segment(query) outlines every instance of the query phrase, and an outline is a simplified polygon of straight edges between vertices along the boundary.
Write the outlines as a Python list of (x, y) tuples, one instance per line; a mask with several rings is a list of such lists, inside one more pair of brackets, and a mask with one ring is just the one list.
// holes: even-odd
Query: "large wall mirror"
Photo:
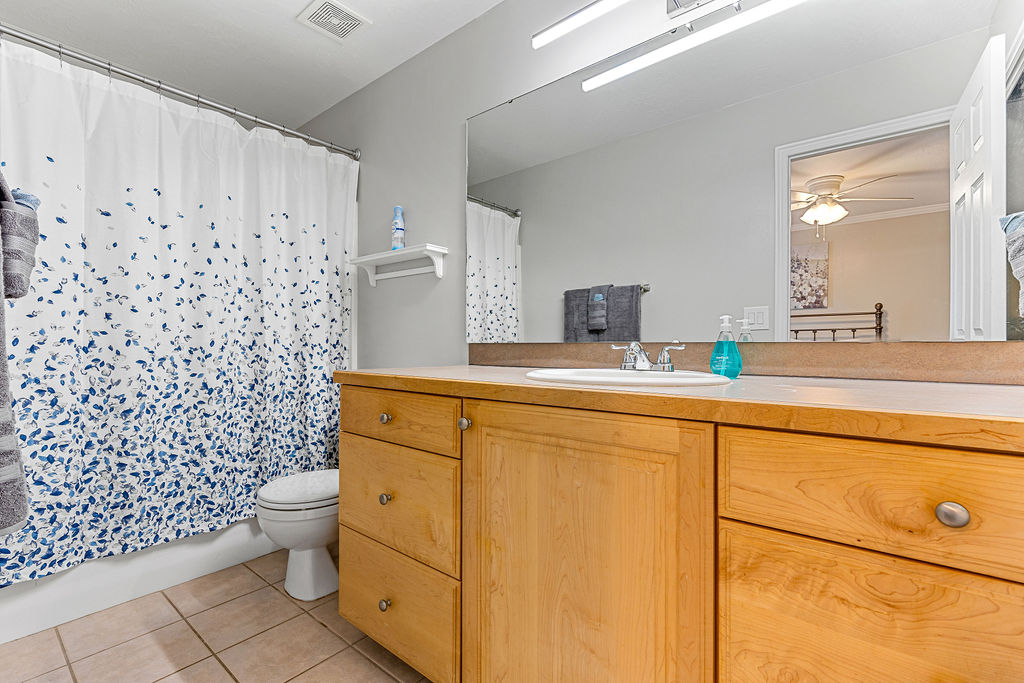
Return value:
[[(811, 0), (709, 41), (695, 40), (721, 22), (774, 0), (744, 0), (740, 8), (716, 13), (469, 119), (467, 219), (467, 337), (470, 342), (621, 341), (631, 339), (707, 341), (715, 339), (723, 313), (748, 322), (753, 340), (815, 343), (1024, 339), (1020, 283), (1024, 268), (1024, 219), (999, 221), (1024, 209), (1024, 92), (1016, 84), (1018, 27), (1001, 25), (1009, 0)], [(610, 70), (673, 45), (679, 54), (611, 81)]]

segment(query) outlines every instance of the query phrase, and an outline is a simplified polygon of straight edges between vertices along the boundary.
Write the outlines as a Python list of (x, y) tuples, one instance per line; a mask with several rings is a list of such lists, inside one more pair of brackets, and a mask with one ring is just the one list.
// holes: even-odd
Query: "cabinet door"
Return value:
[(711, 681), (713, 676), (714, 572), (713, 425), (708, 424), (484, 401), (465, 401), (465, 413), (473, 422), (463, 439), (463, 669), (465, 681), (600, 681)]
[(722, 681), (898, 681), (902, 683), (930, 683), (938, 681), (1018, 682), (1024, 680), (1024, 586), (1014, 583), (722, 519), (720, 551), (720, 675)]

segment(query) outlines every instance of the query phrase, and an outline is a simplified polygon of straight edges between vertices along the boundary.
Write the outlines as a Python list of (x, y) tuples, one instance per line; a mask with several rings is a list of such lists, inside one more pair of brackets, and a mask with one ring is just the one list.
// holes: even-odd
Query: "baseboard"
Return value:
[(277, 548), (261, 531), (255, 518), (239, 522), (217, 532), (199, 535), (125, 555), (115, 556), (89, 561), (66, 571), (39, 579), (10, 585), (0, 590), (0, 644), (16, 639), (106, 608), (251, 559), (270, 552)]

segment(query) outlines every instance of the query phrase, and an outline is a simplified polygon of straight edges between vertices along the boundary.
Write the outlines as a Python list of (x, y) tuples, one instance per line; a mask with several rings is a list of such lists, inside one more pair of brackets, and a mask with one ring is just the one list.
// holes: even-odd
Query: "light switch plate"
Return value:
[(769, 318), (769, 306), (759, 306), (757, 307), (744, 307), (744, 318), (748, 320), (750, 330), (766, 330), (770, 329)]

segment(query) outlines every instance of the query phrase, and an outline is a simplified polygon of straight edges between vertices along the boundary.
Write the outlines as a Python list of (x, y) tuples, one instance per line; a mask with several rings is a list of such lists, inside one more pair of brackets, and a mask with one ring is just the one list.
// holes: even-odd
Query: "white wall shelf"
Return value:
[[(438, 279), (442, 279), (444, 272), (444, 258), (448, 251), (446, 247), (429, 244), (421, 244), (400, 249), (370, 254), (350, 259), (349, 263), (365, 270), (368, 276), (370, 287), (376, 287), (377, 281), (399, 277), (429, 273), (434, 273)], [(432, 266), (405, 269), (378, 273), (378, 267), (414, 261), (427, 258), (432, 262)]]

